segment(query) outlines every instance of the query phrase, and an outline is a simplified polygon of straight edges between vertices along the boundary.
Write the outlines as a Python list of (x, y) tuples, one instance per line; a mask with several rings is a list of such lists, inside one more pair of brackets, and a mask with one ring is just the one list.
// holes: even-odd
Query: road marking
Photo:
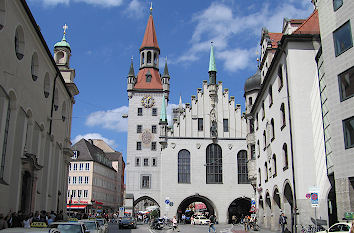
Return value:
[(149, 228), (148, 229), (150, 233), (155, 233), (155, 231), (154, 231)]

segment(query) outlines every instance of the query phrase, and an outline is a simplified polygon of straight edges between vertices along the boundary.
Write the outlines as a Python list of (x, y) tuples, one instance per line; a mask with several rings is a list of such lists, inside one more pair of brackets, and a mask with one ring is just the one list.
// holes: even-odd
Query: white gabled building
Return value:
[(55, 45), (54, 51), (55, 57), (54, 59), (25, 0), (0, 0), (0, 42), (1, 46), (0, 61), (0, 194), (1, 198), (0, 207), (0, 213), (6, 213), (10, 210), (15, 211), (22, 211), (26, 213), (43, 210), (50, 211), (66, 211), (66, 197), (68, 170), (70, 159), (73, 155), (70, 142), (72, 107), (74, 103), (74, 96), (78, 94), (78, 90), (74, 82), (75, 72), (69, 65), (71, 50), (69, 43), (65, 39), (65, 34), (62, 40)]
[(258, 217), (260, 225), (271, 230), (279, 230), (279, 216), (282, 211), (288, 218), (288, 230), (295, 232), (297, 224), (307, 225), (312, 224), (311, 217), (315, 219), (315, 208), (311, 207), (311, 200), (306, 198), (306, 194), (317, 192), (319, 199), (319, 205), (317, 209), (317, 219), (328, 220), (328, 210), (327, 195), (330, 189), (330, 184), (327, 176), (325, 152), (324, 146), (320, 95), (317, 76), (317, 68), (315, 57), (320, 46), (318, 19), (318, 14), (315, 10), (312, 15), (301, 24), (293, 23), (287, 19), (284, 23), (283, 34), (270, 33), (266, 30), (262, 30), (262, 53), (260, 61), (260, 71), (246, 81), (245, 90), (248, 123), (255, 125), (249, 126), (248, 145), (256, 151), (249, 155), (249, 164), (251, 179), (257, 191), (256, 195), (258, 208)]
[[(159, 74), (158, 58), (160, 51), (157, 41), (152, 15), (150, 15), (143, 42), (140, 51), (140, 68), (136, 77), (132, 65), (128, 77), (129, 116), (128, 121), (128, 131), (126, 195), (130, 199), (134, 196), (134, 202), (126, 201), (128, 209), (137, 206), (140, 201), (148, 200), (153, 202), (160, 207), (161, 216), (165, 215), (171, 218), (176, 215), (181, 216), (192, 202), (203, 202), (207, 208), (207, 212), (215, 214), (220, 222), (229, 222), (234, 214), (239, 218), (243, 215), (249, 214), (251, 199), (254, 193), (248, 179), (246, 141), (246, 123), (241, 111), (241, 106), (235, 103), (235, 97), (229, 97), (229, 89), (223, 89), (222, 82), (217, 82), (213, 46), (211, 49), (209, 71), (209, 81), (204, 81), (196, 96), (192, 96), (191, 103), (174, 110), (175, 118), (171, 129), (167, 125), (166, 106), (168, 102), (170, 76), (166, 63), (163, 75)], [(167, 199), (174, 204), (165, 205)]]

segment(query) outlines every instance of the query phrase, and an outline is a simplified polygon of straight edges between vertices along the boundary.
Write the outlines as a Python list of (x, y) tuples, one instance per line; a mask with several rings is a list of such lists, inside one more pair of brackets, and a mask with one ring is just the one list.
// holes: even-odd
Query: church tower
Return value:
[[(126, 179), (126, 193), (130, 196), (134, 196), (135, 202), (147, 200), (152, 204), (156, 204), (160, 202), (160, 168), (161, 154), (160, 133), (160, 111), (164, 112), (165, 105), (168, 100), (170, 74), (169, 76), (166, 60), (165, 69), (161, 77), (159, 70), (159, 61), (160, 49), (158, 44), (152, 12), (151, 8), (142, 44), (139, 49), (139, 55), (140, 59), (138, 75), (135, 75), (133, 62), (132, 60), (128, 76), (127, 89), (129, 102), (128, 125), (127, 154)], [(135, 208), (139, 208), (139, 203)]]

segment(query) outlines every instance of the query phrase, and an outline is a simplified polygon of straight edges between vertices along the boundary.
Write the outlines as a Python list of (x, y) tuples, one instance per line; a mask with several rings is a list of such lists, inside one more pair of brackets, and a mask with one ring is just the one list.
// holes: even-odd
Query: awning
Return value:
[(67, 205), (67, 209), (85, 209), (87, 205)]

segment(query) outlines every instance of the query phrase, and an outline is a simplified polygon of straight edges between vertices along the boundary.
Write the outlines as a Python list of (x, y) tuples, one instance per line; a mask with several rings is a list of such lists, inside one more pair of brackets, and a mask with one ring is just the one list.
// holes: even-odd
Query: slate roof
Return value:
[(120, 161), (122, 157), (122, 153), (120, 152), (107, 152), (109, 153), (105, 153), (106, 157), (111, 161)]

